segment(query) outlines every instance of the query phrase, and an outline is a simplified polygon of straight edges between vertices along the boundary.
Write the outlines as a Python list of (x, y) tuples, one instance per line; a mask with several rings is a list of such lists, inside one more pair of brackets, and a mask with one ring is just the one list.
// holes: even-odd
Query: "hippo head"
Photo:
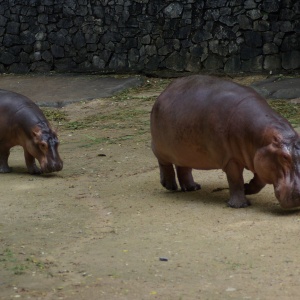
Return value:
[(287, 140), (274, 138), (271, 144), (259, 150), (255, 157), (255, 168), (259, 177), (266, 183), (273, 184), (276, 197), (278, 200), (282, 208), (294, 208), (300, 206), (300, 139), (299, 134)]
[(32, 129), (32, 137), (27, 145), (27, 150), (32, 156), (38, 160), (41, 168), (41, 173), (48, 173), (62, 170), (63, 166), (63, 163), (59, 155), (58, 150), (59, 141), (58, 140), (57, 135), (46, 123), (42, 123)]
[(274, 186), (275, 194), (280, 203), (283, 208), (292, 208), (300, 206), (300, 137), (298, 140), (288, 147), (284, 147), (286, 148), (284, 156), (283, 169), (284, 171), (282, 175), (278, 178), (277, 182)]

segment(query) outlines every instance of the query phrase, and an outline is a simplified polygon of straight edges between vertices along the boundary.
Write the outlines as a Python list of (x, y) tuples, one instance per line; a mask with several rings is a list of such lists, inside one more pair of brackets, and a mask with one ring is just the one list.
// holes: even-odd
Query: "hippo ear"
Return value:
[(36, 143), (40, 141), (41, 140), (41, 136), (42, 134), (40, 129), (36, 127), (32, 129), (32, 134), (33, 138)]
[(281, 148), (282, 146), (282, 142), (280, 138), (280, 137), (274, 135), (273, 137), (272, 144), (274, 146), (277, 148)]

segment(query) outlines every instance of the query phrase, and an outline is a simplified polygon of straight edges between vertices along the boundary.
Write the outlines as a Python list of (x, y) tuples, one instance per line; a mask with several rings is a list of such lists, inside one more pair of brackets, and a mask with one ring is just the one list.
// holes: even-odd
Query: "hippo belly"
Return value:
[[(195, 75), (178, 79), (169, 85), (156, 100), (151, 113), (151, 124), (152, 150), (158, 160), (160, 170), (161, 184), (169, 190), (177, 190), (174, 166), (180, 186), (183, 191), (191, 191), (200, 189), (200, 185), (194, 182), (191, 169), (221, 169), (226, 173), (229, 185), (230, 195), (229, 206), (238, 208), (247, 206), (251, 203), (245, 198), (245, 194), (257, 193), (268, 183), (278, 186), (280, 174), (274, 175), (274, 168), (283, 169), (277, 159), (271, 162), (270, 158), (275, 154), (276, 141), (284, 137), (300, 139), (298, 135), (287, 121), (270, 108), (266, 101), (252, 89), (232, 82), (208, 76)], [(254, 177), (249, 184), (244, 185), (242, 174), (245, 167), (254, 173)], [(282, 146), (277, 152), (277, 155), (283, 154), (279, 150), (286, 151)], [(269, 169), (268, 173), (263, 169)]]

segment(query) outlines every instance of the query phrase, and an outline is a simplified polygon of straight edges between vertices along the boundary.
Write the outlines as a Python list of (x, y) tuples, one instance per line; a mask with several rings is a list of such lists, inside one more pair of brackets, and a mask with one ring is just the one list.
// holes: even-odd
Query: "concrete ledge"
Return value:
[(73, 102), (86, 101), (101, 98), (110, 97), (116, 93), (129, 88), (140, 86), (144, 81), (143, 77), (138, 76), (122, 77), (113, 77), (94, 75), (55, 74), (51, 75), (0, 75), (0, 88), (3, 89), (13, 91), (25, 95), (41, 106), (61, 107)]

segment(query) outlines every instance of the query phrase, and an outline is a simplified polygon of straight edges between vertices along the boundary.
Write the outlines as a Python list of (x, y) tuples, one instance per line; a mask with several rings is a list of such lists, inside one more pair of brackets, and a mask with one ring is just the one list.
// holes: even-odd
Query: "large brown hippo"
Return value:
[[(22, 146), (24, 150), (25, 160), (29, 174), (51, 173), (49, 172), (60, 171), (63, 167), (63, 163), (58, 153), (58, 146), (59, 142), (56, 134), (52, 129), (44, 114), (36, 104), (25, 96), (12, 92), (4, 90), (0, 90), (0, 173), (6, 173), (12, 171), (8, 165), (8, 159), (11, 148), (16, 145)], [(41, 169), (38, 168), (35, 162), (36, 158), (39, 162)]]
[[(200, 185), (194, 182), (192, 175), (192, 169), (221, 169), (226, 173), (229, 185), (230, 195), (228, 205), (235, 208), (245, 207), (251, 205), (244, 195), (257, 193), (267, 184), (273, 184), (276, 196), (282, 208), (292, 208), (300, 206), (300, 137), (287, 120), (274, 111), (260, 95), (251, 88), (214, 77), (196, 75), (178, 79), (169, 85), (156, 100), (151, 113), (152, 148), (160, 167), (161, 184), (169, 190), (176, 190), (177, 186), (173, 166), (175, 165), (180, 186), (183, 191), (191, 191), (200, 189)], [(243, 174), (244, 167), (254, 173), (254, 177), (249, 183), (244, 185)]]

